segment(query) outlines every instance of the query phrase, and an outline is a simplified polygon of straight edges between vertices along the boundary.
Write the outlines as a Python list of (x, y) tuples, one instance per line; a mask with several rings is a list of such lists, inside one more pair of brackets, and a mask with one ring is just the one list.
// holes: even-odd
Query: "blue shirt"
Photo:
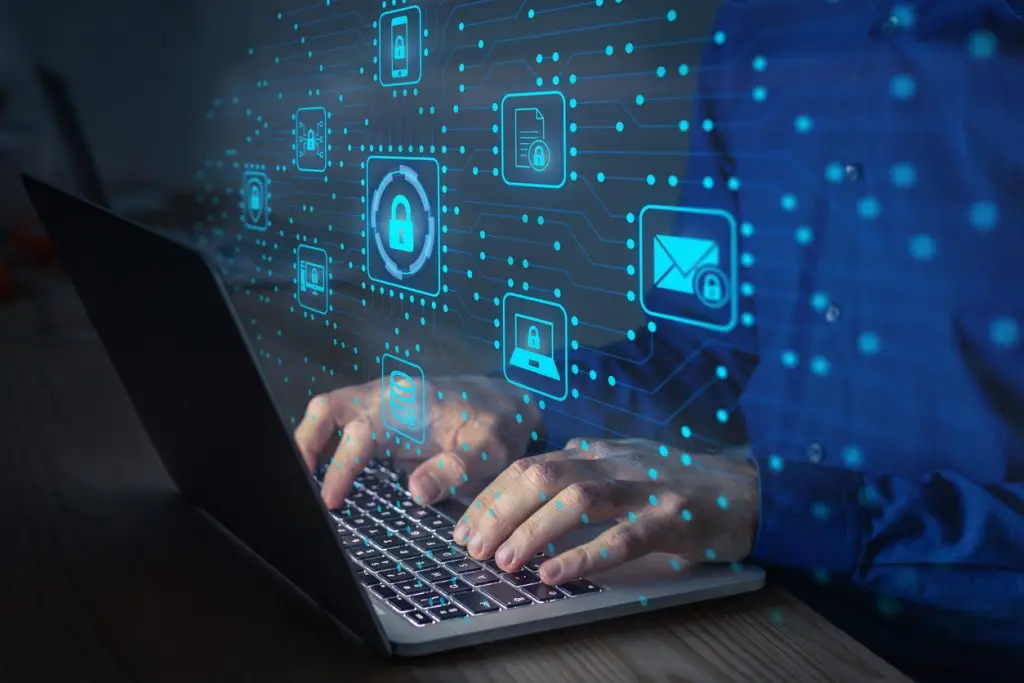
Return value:
[[(888, 655), (944, 666), (1002, 667), (1024, 643), (1024, 227), (1024, 16), (1011, 0), (925, 0), (897, 3), (851, 2), (729, 2), (724, 6), (700, 67), (682, 200), (689, 206), (728, 211), (737, 218), (743, 287), (735, 330), (722, 334), (658, 318), (631, 343), (569, 352), (576, 373), (597, 378), (578, 400), (547, 410), (548, 441), (558, 443), (630, 419), (619, 434), (656, 438), (696, 451), (730, 435), (749, 442), (761, 476), (760, 526), (751, 560), (798, 573), (832, 600), (849, 603), (869, 620), (856, 636)], [(615, 391), (597, 389), (605, 377), (617, 378)], [(676, 223), (677, 235), (686, 235), (686, 216)]]

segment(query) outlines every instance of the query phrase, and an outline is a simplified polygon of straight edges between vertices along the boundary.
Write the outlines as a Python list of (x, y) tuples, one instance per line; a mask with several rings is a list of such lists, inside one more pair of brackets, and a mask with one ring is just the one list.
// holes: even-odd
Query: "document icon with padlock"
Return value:
[(567, 157), (568, 151), (566, 101), (564, 95), (558, 91), (518, 93), (506, 95), (501, 101), (501, 165), (502, 177), (506, 184), (513, 186), (555, 189), (564, 187), (567, 176)]
[(668, 235), (655, 235), (654, 240), (654, 249), (653, 278), (655, 287), (691, 295), (695, 294), (694, 282), (697, 271), (703, 266), (719, 266), (720, 248), (717, 241)]
[(729, 331), (738, 323), (738, 298), (736, 288), (738, 268), (737, 225), (731, 214), (719, 210), (666, 206), (647, 206), (640, 212), (640, 299), (643, 309), (652, 316), (717, 331)]

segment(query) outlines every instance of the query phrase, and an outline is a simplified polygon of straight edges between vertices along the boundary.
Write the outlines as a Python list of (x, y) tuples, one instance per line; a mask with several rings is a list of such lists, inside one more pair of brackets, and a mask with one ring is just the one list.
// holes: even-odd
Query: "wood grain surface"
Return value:
[[(487, 682), (544, 683), (878, 681), (907, 681), (905, 677), (787, 593), (773, 586), (754, 594), (408, 661), (381, 661), (339, 637), (319, 612), (180, 499), (166, 476), (104, 352), (63, 285), (46, 285), (35, 293), (48, 301), (0, 313), (0, 450), (0, 634), (0, 682), (234, 681)], [(49, 290), (64, 291), (58, 302)]]

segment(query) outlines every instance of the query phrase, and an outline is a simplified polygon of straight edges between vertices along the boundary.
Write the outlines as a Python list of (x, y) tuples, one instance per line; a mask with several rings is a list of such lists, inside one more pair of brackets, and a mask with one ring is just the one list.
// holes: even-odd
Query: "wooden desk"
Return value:
[[(382, 662), (339, 638), (319, 613), (226, 539), (176, 495), (99, 343), (93, 339), (65, 285), (35, 288), (45, 299), (0, 313), (0, 429), (3, 457), (0, 461), (0, 633), (0, 680), (7, 682), (232, 681), (491, 682), (544, 683), (710, 682), (891, 681), (908, 680), (787, 593), (771, 586), (755, 594), (411, 661)], [(63, 325), (42, 322), (54, 314), (65, 316)]]

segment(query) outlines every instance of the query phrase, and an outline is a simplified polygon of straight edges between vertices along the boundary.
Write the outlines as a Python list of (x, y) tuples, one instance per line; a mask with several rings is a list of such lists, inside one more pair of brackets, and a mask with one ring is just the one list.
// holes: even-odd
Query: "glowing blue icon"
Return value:
[(299, 245), (297, 251), (297, 299), (300, 307), (315, 313), (324, 314), (328, 313), (329, 277), (329, 264), (327, 252), (323, 248), (304, 245)]
[(324, 107), (301, 107), (295, 113), (295, 165), (298, 171), (323, 173), (328, 167), (328, 113)]
[(738, 268), (737, 227), (732, 215), (723, 211), (693, 208), (651, 205), (644, 208), (640, 215), (640, 298), (643, 309), (652, 316), (716, 331), (727, 332), (736, 326), (738, 313), (737, 283)]
[(428, 296), (438, 296), (441, 288), (440, 236), (441, 232), (437, 211), (440, 204), (440, 167), (436, 159), (425, 157), (371, 156), (366, 161), (367, 213), (366, 243), (367, 273), (371, 281)]
[(389, 226), (389, 238), (390, 248), (397, 251), (411, 253), (415, 245), (413, 224), (411, 219), (412, 211), (409, 201), (404, 194), (399, 193), (395, 195), (391, 203)]
[(421, 37), (423, 33), (422, 11), (419, 6), (413, 5), (382, 12), (378, 24), (378, 79), (383, 87), (409, 86), (417, 84), (422, 76), (422, 54)]
[(514, 186), (557, 189), (565, 185), (567, 173), (567, 128), (566, 99), (560, 91), (508, 94), (501, 101), (501, 155), (502, 177), (506, 184)]
[(263, 231), (267, 230), (270, 224), (269, 217), (269, 179), (265, 173), (256, 171), (244, 171), (241, 190), (241, 209), (243, 226), (253, 230)]
[(420, 366), (385, 352), (381, 360), (382, 374), (381, 387), (383, 424), (389, 429), (417, 444), (423, 443), (425, 439), (425, 400), (424, 373)]
[(512, 384), (555, 400), (565, 400), (568, 394), (568, 325), (566, 311), (560, 304), (513, 293), (506, 293), (502, 301), (503, 341), (503, 369), (507, 381)]

